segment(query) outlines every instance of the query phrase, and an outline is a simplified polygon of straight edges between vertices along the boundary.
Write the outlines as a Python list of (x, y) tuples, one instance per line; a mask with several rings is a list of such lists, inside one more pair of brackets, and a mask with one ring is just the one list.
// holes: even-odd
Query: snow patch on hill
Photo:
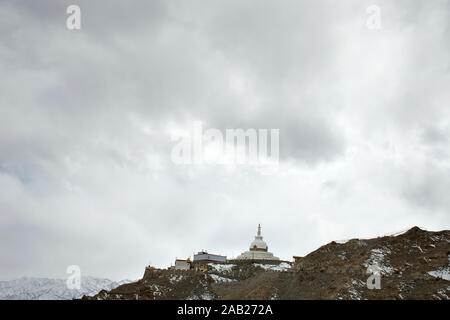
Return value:
[(254, 265), (262, 268), (266, 270), (277, 271), (286, 271), (290, 269), (291, 267), (291, 265), (289, 263), (283, 262), (278, 265), (268, 264), (260, 264), (258, 263)]
[(211, 278), (216, 282), (226, 282), (237, 281), (229, 278), (224, 277), (214, 274), (210, 274)]
[(236, 265), (234, 264), (210, 264), (211, 267), (216, 271), (220, 273), (228, 272), (232, 271), (230, 270)]
[(363, 264), (366, 268), (370, 265), (374, 265), (379, 267), (382, 275), (389, 275), (393, 273), (394, 272), (394, 268), (388, 265), (389, 261), (388, 257), (391, 253), (390, 249), (386, 248), (377, 248), (371, 250), (371, 255), (369, 259)]
[(444, 268), (442, 268), (437, 270), (431, 271), (428, 272), (428, 274), (432, 276), (437, 278), (441, 278), (445, 280), (450, 281), (450, 268), (448, 267)]

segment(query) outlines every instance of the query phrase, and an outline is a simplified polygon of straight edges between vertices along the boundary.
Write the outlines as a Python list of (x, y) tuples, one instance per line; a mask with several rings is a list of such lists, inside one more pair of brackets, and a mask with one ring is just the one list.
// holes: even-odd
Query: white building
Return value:
[(176, 259), (174, 269), (177, 270), (189, 270), (190, 268), (190, 261), (189, 259), (185, 260), (180, 259)]
[(268, 252), (268, 247), (266, 243), (261, 235), (261, 227), (262, 226), (258, 225), (258, 230), (254, 240), (250, 245), (249, 251), (244, 252), (235, 259), (240, 260), (279, 260), (279, 258), (274, 256), (271, 252)]

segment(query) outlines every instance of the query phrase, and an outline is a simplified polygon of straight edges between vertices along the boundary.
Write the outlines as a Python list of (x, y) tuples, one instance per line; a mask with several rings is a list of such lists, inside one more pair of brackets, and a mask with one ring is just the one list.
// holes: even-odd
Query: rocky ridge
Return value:
[[(206, 272), (190, 270), (186, 271), (158, 269), (146, 269), (143, 278), (137, 282), (125, 284), (109, 291), (103, 290), (93, 297), (84, 297), (84, 299), (259, 299), (416, 299), (450, 299), (449, 259), (450, 251), (450, 231), (431, 232), (415, 227), (398, 236), (387, 236), (370, 239), (354, 239), (341, 243), (334, 241), (321, 247), (294, 263), (283, 262), (278, 265), (249, 262), (235, 262), (231, 264), (210, 264)], [(380, 289), (368, 289), (367, 282), (372, 273), (367, 272), (369, 266), (375, 266), (380, 276)]]

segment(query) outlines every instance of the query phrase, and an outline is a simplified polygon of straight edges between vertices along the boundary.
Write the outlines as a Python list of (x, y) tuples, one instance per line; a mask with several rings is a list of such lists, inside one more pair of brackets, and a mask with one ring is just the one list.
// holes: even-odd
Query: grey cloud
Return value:
[[(367, 1), (334, 2), (327, 1), (77, 1), (82, 10), (82, 31), (65, 30), (66, 8), (72, 1), (0, 1), (0, 237), (0, 278), (28, 275), (64, 276), (67, 264), (81, 264), (83, 272), (117, 279), (138, 277), (148, 260), (165, 267), (175, 258), (190, 254), (195, 248), (236, 254), (245, 249), (257, 223), (263, 223), (263, 231), (274, 253), (284, 258), (302, 254), (336, 238), (367, 236), (366, 232), (388, 232), (392, 228), (426, 224), (431, 228), (448, 228), (447, 178), (449, 102), (449, 2), (379, 1), (382, 12), (382, 30), (373, 32), (365, 27)], [(190, 127), (192, 120), (202, 120), (207, 128), (280, 128), (280, 173), (265, 177), (248, 168), (200, 167), (178, 167), (169, 162), (172, 145), (167, 126)]]
[(425, 170), (419, 172), (411, 175), (406, 181), (407, 183), (404, 187), (404, 195), (407, 200), (416, 205), (423, 208), (428, 208), (436, 214), (443, 212), (448, 212), (450, 209), (450, 201), (448, 195), (448, 191), (450, 187), (450, 174), (448, 170), (443, 168), (441, 169), (435, 167), (430, 163)]
[[(97, 128), (102, 124), (101, 118), (116, 114), (122, 116), (131, 110), (147, 117), (153, 124), (162, 117), (183, 120), (183, 115), (188, 114), (220, 127), (224, 119), (228, 119), (226, 125), (232, 128), (242, 123), (243, 127), (254, 127), (254, 120), (243, 120), (241, 109), (247, 108), (245, 101), (230, 90), (227, 75), (229, 68), (247, 70), (254, 82), (254, 95), (266, 102), (261, 104), (248, 117), (261, 119), (257, 124), (266, 127), (282, 127), (287, 120), (284, 136), (283, 157), (313, 162), (343, 150), (335, 140), (338, 131), (330, 120), (325, 120), (305, 112), (297, 124), (287, 115), (310, 106), (302, 105), (292, 106), (292, 100), (298, 93), (291, 89), (291, 93), (283, 93), (283, 83), (295, 81), (299, 87), (320, 73), (317, 67), (326, 72), (326, 63), (318, 57), (318, 52), (326, 58), (329, 51), (319, 44), (312, 48), (310, 43), (325, 36), (330, 37), (326, 30), (320, 31), (320, 23), (316, 23), (317, 35), (311, 35), (309, 30), (303, 44), (291, 43), (289, 39), (280, 39), (284, 44), (280, 46), (273, 44), (279, 34), (284, 34), (296, 20), (305, 25), (314, 21), (303, 13), (307, 20), (291, 17), (291, 24), (282, 23), (282, 17), (274, 22), (274, 27), (282, 25), (271, 32), (271, 38), (267, 40), (257, 37), (265, 23), (265, 19), (257, 18), (245, 25), (231, 24), (235, 28), (239, 28), (249, 41), (239, 41), (244, 54), (235, 54), (236, 49), (229, 37), (237, 32), (221, 26), (220, 18), (225, 23), (237, 13), (239, 22), (245, 23), (247, 16), (267, 15), (271, 9), (263, 6), (250, 9), (249, 4), (235, 11), (223, 10), (218, 20), (216, 15), (220, 8), (213, 12), (214, 21), (200, 15), (200, 21), (206, 20), (200, 32), (191, 32), (170, 19), (160, 21), (163, 4), (155, 4), (159, 9), (155, 10), (152, 6), (125, 10), (117, 3), (104, 9), (101, 4), (81, 3), (84, 12), (89, 15), (98, 17), (93, 27), (87, 23), (80, 35), (73, 35), (56, 25), (62, 18), (55, 9), (48, 12), (44, 10), (34, 12), (22, 3), (22, 10), (35, 17), (35, 27), (28, 29), (17, 41), (35, 41), (31, 51), (28, 47), (14, 47), (17, 43), (12, 44), (13, 49), (23, 55), (22, 61), (29, 61), (37, 72), (36, 78), (42, 77), (44, 72), (50, 76), (36, 94), (38, 104), (47, 110), (49, 118), (68, 124), (73, 131), (90, 123)], [(44, 37), (31, 38), (29, 33), (39, 31), (39, 21), (50, 17), (53, 24), (43, 30), (56, 29)], [(136, 29), (121, 28), (120, 21), (129, 21)], [(320, 90), (311, 94), (311, 100), (318, 99), (324, 93)], [(313, 148), (309, 141), (316, 136), (319, 142)], [(191, 19), (196, 16), (195, 5), (189, 12)], [(283, 75), (277, 76), (271, 70), (285, 71)], [(136, 33), (145, 35), (146, 41), (136, 37)], [(215, 44), (218, 40), (231, 47)], [(260, 64), (254, 65), (257, 59), (262, 59)], [(119, 25), (112, 25), (112, 21), (119, 21)], [(288, 59), (284, 58), (285, 53), (292, 56)], [(287, 14), (290, 10), (286, 8), (282, 11)], [(53, 52), (59, 55), (51, 58)], [(304, 132), (297, 131), (303, 126)], [(217, 69), (210, 70), (213, 64)], [(219, 48), (220, 54), (215, 53)]]

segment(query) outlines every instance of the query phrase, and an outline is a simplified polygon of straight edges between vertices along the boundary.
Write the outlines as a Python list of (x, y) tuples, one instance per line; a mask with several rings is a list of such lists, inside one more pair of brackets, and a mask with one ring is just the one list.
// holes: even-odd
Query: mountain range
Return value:
[(87, 276), (81, 277), (81, 285), (80, 290), (74, 289), (69, 289), (66, 284), (66, 279), (55, 279), (31, 277), (23, 277), (18, 279), (7, 281), (0, 281), (0, 300), (67, 300), (79, 298), (96, 294), (102, 289), (111, 290), (123, 284), (131, 281), (125, 280), (117, 282), (106, 279)]

